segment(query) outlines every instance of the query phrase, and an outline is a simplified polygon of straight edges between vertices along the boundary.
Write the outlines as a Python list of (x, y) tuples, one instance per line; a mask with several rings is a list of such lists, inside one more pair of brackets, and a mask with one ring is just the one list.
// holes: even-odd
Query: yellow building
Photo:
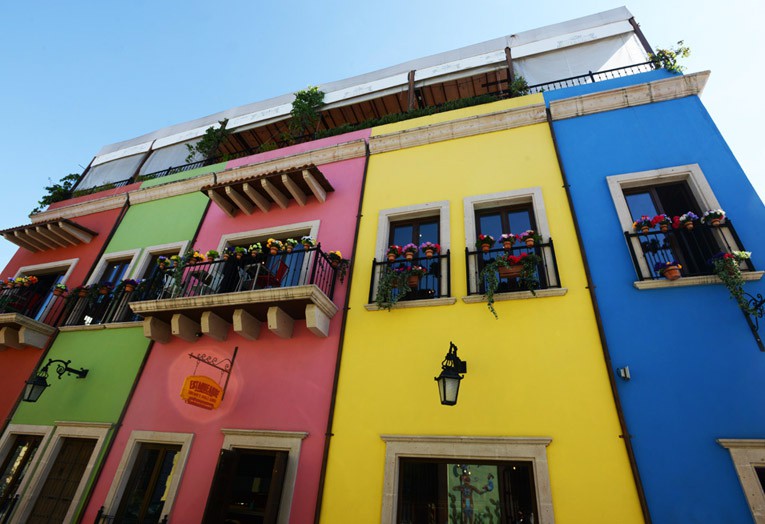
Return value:
[[(461, 523), (516, 522), (522, 513), (526, 522), (630, 523), (643, 521), (638, 494), (621, 431), (575, 231), (541, 95), (531, 95), (374, 128), (351, 284), (351, 292), (320, 517), (322, 523)], [(537, 281), (529, 292), (524, 278), (499, 276), (494, 305), (498, 319), (488, 310), (484, 294), (493, 259), (525, 253), (540, 257), (524, 275)], [(468, 362), (455, 407), (440, 404), (435, 380), (451, 341), (459, 348), (458, 357)], [(507, 252), (497, 243), (486, 254), (475, 245), (479, 234), (519, 233), (532, 228), (540, 237), (533, 248), (517, 241)], [(410, 263), (400, 256), (393, 262), (385, 262), (389, 245), (440, 243), (440, 253), (428, 258), (421, 250)], [(411, 264), (428, 270), (411, 288), (385, 272)]]

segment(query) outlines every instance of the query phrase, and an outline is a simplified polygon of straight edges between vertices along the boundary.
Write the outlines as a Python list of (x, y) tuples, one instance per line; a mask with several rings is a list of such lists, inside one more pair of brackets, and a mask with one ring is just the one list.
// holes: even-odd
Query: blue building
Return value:
[[(752, 251), (752, 260), (741, 262), (745, 293), (765, 293), (760, 267), (765, 267), (765, 238), (760, 229), (765, 222), (763, 205), (699, 98), (709, 72), (681, 75), (659, 70), (619, 79), (545, 93), (560, 159), (575, 211), (601, 321), (602, 335), (611, 359), (611, 370), (652, 521), (658, 523), (765, 522), (765, 388), (765, 356), (752, 317), (747, 317), (714, 272), (708, 260), (719, 252)], [(693, 230), (671, 227), (665, 232), (653, 225), (647, 233), (636, 232), (632, 223), (643, 215), (679, 216), (689, 211), (701, 216), (706, 210), (724, 208), (729, 220), (716, 228), (697, 221)], [(683, 265), (681, 278), (669, 281), (654, 266), (675, 260)]]

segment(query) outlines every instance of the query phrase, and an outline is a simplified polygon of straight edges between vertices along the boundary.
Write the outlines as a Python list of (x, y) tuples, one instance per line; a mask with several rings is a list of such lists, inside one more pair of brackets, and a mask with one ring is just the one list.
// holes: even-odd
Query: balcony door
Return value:
[(12, 504), (13, 498), (21, 482), (41, 443), (42, 437), (33, 435), (16, 435), (14, 442), (0, 470), (0, 521), (6, 517), (12, 509)]

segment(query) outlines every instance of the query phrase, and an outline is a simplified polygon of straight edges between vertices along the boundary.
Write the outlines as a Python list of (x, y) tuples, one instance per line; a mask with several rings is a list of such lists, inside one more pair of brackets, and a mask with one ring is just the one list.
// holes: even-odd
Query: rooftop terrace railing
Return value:
[(602, 81), (625, 77), (654, 70), (656, 65), (652, 62), (647, 62), (638, 64), (596, 72), (589, 71), (585, 74), (533, 85), (529, 85), (529, 92), (534, 93), (547, 92), (559, 89), (590, 84)]

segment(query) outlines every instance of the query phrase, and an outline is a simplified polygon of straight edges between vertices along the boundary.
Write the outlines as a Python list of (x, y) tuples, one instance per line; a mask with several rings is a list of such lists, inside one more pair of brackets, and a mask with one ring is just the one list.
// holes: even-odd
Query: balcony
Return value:
[(48, 285), (36, 285), (9, 287), (0, 290), (0, 350), (8, 347), (19, 349), (25, 346), (44, 348), (50, 336), (54, 333), (65, 308), (66, 301), (63, 297), (55, 295)]
[[(330, 320), (339, 310), (332, 300), (338, 270), (318, 247), (269, 255), (263, 254), (195, 264), (156, 272), (155, 276), (126, 301), (133, 313), (144, 319), (144, 331), (147, 337), (159, 342), (168, 342), (173, 335), (193, 343), (204, 334), (222, 342), (226, 339), (230, 326), (238, 334), (251, 340), (258, 339), (262, 323), (280, 338), (291, 338), (295, 320), (305, 320), (309, 331), (320, 337), (328, 336)], [(110, 311), (122, 312), (119, 304)]]
[[(533, 290), (561, 289), (552, 238), (546, 243), (538, 243), (533, 247), (527, 247), (522, 244), (515, 245), (509, 249), (497, 248), (486, 251), (471, 251), (466, 248), (466, 260), (468, 291), (468, 295), (484, 295), (486, 291), (486, 278), (481, 276), (483, 268), (498, 257), (507, 255), (520, 256), (524, 254), (537, 256), (540, 260), (529, 280), (533, 282)], [(497, 271), (498, 286), (495, 293), (504, 294), (530, 293), (528, 285), (518, 276), (505, 276)]]
[[(450, 251), (443, 254), (430, 257), (415, 257), (410, 260), (405, 260), (402, 256), (393, 261), (379, 261), (373, 260), (369, 297), (369, 304), (375, 304), (384, 309), (389, 309), (395, 305), (405, 307), (417, 301), (446, 298), (451, 297), (450, 276)], [(406, 273), (412, 267), (420, 267), (425, 269), (426, 273), (417, 279), (406, 282)]]
[[(625, 236), (637, 275), (638, 281), (646, 281), (659, 280), (663, 278), (655, 268), (656, 264), (677, 261), (683, 266), (682, 273), (684, 277), (710, 277), (695, 280), (717, 281), (710, 260), (718, 252), (744, 251), (744, 248), (732, 224), (729, 220), (723, 224), (715, 227), (696, 224), (692, 230), (683, 228), (677, 229), (669, 228), (667, 232), (653, 231), (646, 233), (625, 232)], [(741, 270), (746, 273), (756, 271), (750, 259), (741, 262)]]

